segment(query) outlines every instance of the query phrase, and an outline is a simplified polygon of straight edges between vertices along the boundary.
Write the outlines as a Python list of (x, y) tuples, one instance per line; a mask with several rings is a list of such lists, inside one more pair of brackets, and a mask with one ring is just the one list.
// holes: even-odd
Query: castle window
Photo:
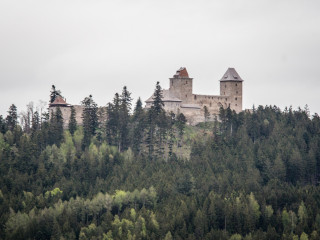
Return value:
[(225, 84), (225, 89), (227, 87)]
[(238, 91), (236, 91), (236, 94), (238, 94)]
[(237, 86), (237, 82), (235, 85)]
[(195, 94), (194, 96), (194, 100), (198, 99), (197, 98)]
[(186, 97), (187, 99), (187, 94)]
[(237, 106), (237, 104), (234, 105)]
[(224, 99), (227, 101), (227, 98)]
[(237, 100), (237, 98), (234, 99)]

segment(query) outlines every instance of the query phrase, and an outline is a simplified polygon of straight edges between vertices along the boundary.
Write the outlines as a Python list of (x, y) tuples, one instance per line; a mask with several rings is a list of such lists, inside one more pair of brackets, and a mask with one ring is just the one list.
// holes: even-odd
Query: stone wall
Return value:
[(230, 97), (226, 96), (207, 95), (205, 95), (193, 94), (193, 103), (195, 104), (199, 104), (201, 107), (202, 108), (205, 106), (207, 106), (208, 110), (209, 110), (210, 114), (218, 114), (219, 112), (220, 107), (226, 108), (229, 106), (230, 102)]
[[(64, 123), (64, 128), (67, 129), (69, 124), (71, 113), (71, 106), (64, 106), (60, 107), (60, 111), (61, 110)], [(73, 105), (76, 115), (75, 117), (77, 122), (77, 125), (82, 125), (83, 123), (83, 121), (82, 116), (84, 107), (80, 105)], [(99, 107), (98, 110), (98, 116), (99, 120), (103, 125), (106, 120), (107, 116), (106, 115), (106, 107)], [(50, 117), (51, 118), (52, 113), (56, 111), (57, 107), (49, 107), (49, 111)]]
[(193, 81), (193, 79), (191, 78), (170, 78), (170, 86), (169, 91), (173, 93), (174, 95), (185, 103), (192, 103), (192, 93), (193, 85), (192, 87)]
[(221, 81), (220, 84), (220, 95), (223, 96), (228, 96), (230, 100), (230, 108), (234, 110), (238, 113), (242, 111), (242, 82), (230, 82), (232, 81), (227, 82)]
[[(71, 114), (71, 106), (61, 106), (63, 107), (59, 107), (62, 113), (62, 115), (64, 123), (64, 128), (68, 128), (69, 123)], [(74, 108), (76, 113), (76, 118), (77, 124), (82, 125), (82, 117), (83, 107), (80, 105), (73, 105)], [(55, 106), (53, 107), (49, 107), (49, 111), (50, 117), (51, 118), (52, 113), (56, 111), (57, 109), (57, 107)]]
[(171, 111), (176, 113), (177, 112), (178, 112), (181, 106), (181, 102), (167, 102), (163, 103), (165, 104), (164, 108), (166, 109), (166, 111), (172, 112)]

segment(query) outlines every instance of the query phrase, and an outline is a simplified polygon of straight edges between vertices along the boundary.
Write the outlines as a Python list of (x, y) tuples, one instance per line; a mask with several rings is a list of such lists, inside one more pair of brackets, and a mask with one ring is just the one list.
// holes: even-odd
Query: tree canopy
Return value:
[[(122, 95), (116, 94), (112, 102), (107, 105), (107, 118), (104, 123), (98, 116), (98, 108), (91, 95), (83, 100), (84, 107), (83, 126), (75, 125), (73, 135), (63, 124), (62, 114), (59, 108), (48, 116), (41, 117), (37, 111), (33, 112), (30, 129), (13, 121), (17, 108), (10, 107), (7, 118), (0, 116), (0, 239), (221, 239), (225, 240), (234, 239), (319, 239), (320, 227), (320, 119), (317, 114), (310, 116), (307, 108), (294, 110), (290, 107), (282, 111), (276, 106), (261, 106), (238, 114), (230, 109), (221, 109), (217, 121), (193, 126), (187, 125), (184, 114), (167, 113), (161, 110), (155, 114), (156, 105), (148, 109), (143, 108), (139, 98), (132, 113), (130, 93), (123, 87)], [(157, 113), (158, 119), (149, 118)], [(155, 93), (161, 89), (157, 83)], [(150, 154), (150, 142), (154, 146)]]

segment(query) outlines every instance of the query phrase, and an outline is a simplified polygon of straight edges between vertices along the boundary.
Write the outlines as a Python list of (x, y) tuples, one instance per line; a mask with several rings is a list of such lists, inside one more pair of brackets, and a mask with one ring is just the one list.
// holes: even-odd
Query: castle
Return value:
[[(190, 78), (188, 73), (185, 67), (181, 67), (172, 78), (169, 78), (170, 86), (168, 90), (163, 90), (163, 95), (164, 109), (167, 111), (171, 111), (175, 113), (179, 112), (184, 114), (190, 124), (195, 124), (199, 122), (203, 122), (205, 120), (204, 113), (204, 107), (206, 106), (211, 116), (211, 120), (218, 115), (220, 107), (226, 108), (229, 107), (238, 113), (242, 111), (242, 84), (243, 80), (239, 75), (234, 68), (229, 68), (220, 80), (220, 95), (207, 95), (193, 94), (193, 78)], [(146, 102), (146, 108), (151, 108), (153, 101), (153, 95)]]
[(58, 95), (53, 102), (49, 104), (49, 113), (51, 117), (52, 112), (55, 112), (58, 107), (60, 108), (62, 115), (64, 124), (64, 128), (68, 128), (69, 121), (71, 116), (71, 107), (73, 106), (75, 110), (76, 116), (75, 116), (77, 123), (77, 124), (82, 125), (82, 120), (83, 106), (81, 105), (72, 105), (67, 103), (65, 99)]
[[(197, 123), (205, 121), (204, 112), (204, 107), (206, 106), (210, 114), (209, 120), (212, 120), (218, 115), (220, 107), (226, 108), (229, 107), (237, 112), (237, 113), (242, 111), (242, 83), (243, 81), (234, 68), (229, 68), (220, 80), (220, 95), (207, 95), (193, 94), (193, 78), (190, 78), (186, 68), (181, 67), (172, 78), (169, 78), (170, 82), (170, 86), (168, 90), (163, 90), (163, 95), (164, 109), (169, 112), (172, 111), (175, 113), (183, 113), (186, 117), (189, 124), (193, 125)], [(61, 96), (57, 96), (53, 103), (49, 103), (49, 112), (55, 111), (58, 106), (61, 110), (64, 121), (64, 127), (67, 128), (69, 123), (71, 112), (71, 106), (75, 108), (77, 124), (82, 125), (82, 118), (83, 106), (79, 105), (72, 105), (67, 103)], [(146, 102), (146, 108), (151, 108), (153, 101), (153, 95)], [(99, 114), (105, 119), (105, 108), (100, 106), (99, 110), (103, 113)]]

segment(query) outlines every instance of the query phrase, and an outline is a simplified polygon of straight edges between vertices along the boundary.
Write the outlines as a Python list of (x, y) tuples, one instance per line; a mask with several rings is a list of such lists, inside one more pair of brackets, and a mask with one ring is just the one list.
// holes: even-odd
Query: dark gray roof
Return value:
[(242, 82), (243, 80), (239, 75), (234, 68), (228, 68), (228, 69), (221, 79), (220, 81), (240, 81)]
[[(182, 100), (181, 100), (174, 95), (173, 93), (168, 90), (162, 90), (163, 96), (162, 101), (165, 102), (182, 102)], [(154, 98), (153, 94), (152, 96), (148, 98), (145, 102), (153, 102), (153, 96)]]

